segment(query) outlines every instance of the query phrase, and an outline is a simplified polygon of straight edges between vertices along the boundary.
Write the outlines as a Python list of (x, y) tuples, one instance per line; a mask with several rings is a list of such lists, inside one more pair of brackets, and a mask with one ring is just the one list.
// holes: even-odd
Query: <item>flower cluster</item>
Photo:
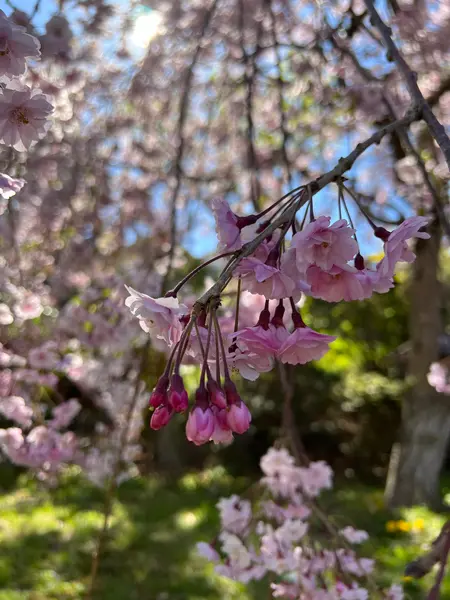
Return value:
[[(367, 266), (359, 248), (354, 227), (342, 217), (334, 223), (329, 216), (314, 216), (312, 187), (306, 186), (294, 190), (257, 215), (242, 217), (235, 214), (224, 199), (216, 199), (212, 204), (220, 249), (225, 251), (206, 263), (226, 257), (231, 257), (217, 283), (197, 302), (190, 308), (180, 303), (177, 297), (179, 290), (199, 269), (198, 267), (162, 298), (153, 298), (130, 288), (126, 303), (144, 331), (149, 333), (159, 349), (163, 343), (170, 354), (167, 365), (150, 398), (150, 405), (154, 410), (150, 424), (153, 429), (159, 429), (167, 424), (174, 414), (187, 411), (190, 403), (179, 371), (183, 361), (194, 361), (201, 365), (200, 383), (186, 425), (187, 438), (196, 444), (231, 441), (234, 433), (244, 433), (248, 428), (252, 418), (230, 377), (231, 368), (251, 380), (272, 369), (275, 361), (298, 366), (321, 358), (336, 338), (314, 330), (305, 324), (296, 305), (303, 294), (329, 302), (361, 300), (368, 298), (375, 292), (384, 293), (394, 286), (394, 271), (398, 262), (412, 262), (415, 257), (406, 243), (412, 238), (429, 238), (424, 230), (428, 218), (418, 216), (407, 219), (392, 232), (377, 226), (369, 219), (376, 237), (384, 242), (384, 257), (373, 267)], [(235, 319), (220, 316), (221, 293), (232, 279), (238, 281)], [(262, 310), (254, 313), (252, 323), (244, 324), (240, 318), (240, 303), (243, 292), (261, 299)], [(358, 199), (340, 182), (339, 213), (342, 201), (350, 219), (343, 195), (343, 189)], [(298, 226), (296, 214), (305, 205), (302, 226)], [(267, 215), (276, 208), (272, 218)]]
[(388, 590), (380, 591), (366, 577), (371, 574), (375, 565), (372, 559), (360, 557), (353, 547), (368, 540), (368, 533), (349, 526), (337, 530), (331, 522), (327, 522), (332, 535), (327, 536), (326, 548), (316, 534), (317, 522), (314, 499), (321, 491), (332, 487), (332, 471), (324, 462), (312, 462), (306, 467), (296, 467), (293, 457), (284, 449), (271, 448), (261, 460), (262, 477), (261, 481), (263, 501), (253, 507), (249, 501), (235, 495), (220, 500), (217, 506), (220, 515), (221, 531), (216, 541), (212, 543), (200, 542), (197, 547), (200, 554), (215, 564), (217, 574), (245, 583), (261, 579), (267, 574), (271, 574), (271, 597), (298, 600), (366, 600), (370, 597), (388, 600), (402, 600), (404, 596), (400, 585), (394, 584)]
[(0, 10), (0, 74), (7, 78), (6, 86), (0, 88), (0, 142), (19, 151), (26, 151), (38, 140), (45, 135), (50, 125), (49, 117), (53, 111), (53, 107), (44, 94), (18, 81), (17, 77), (25, 75), (28, 60), (40, 58), (40, 43), (37, 38), (25, 32), (25, 28), (17, 25), (12, 21)]

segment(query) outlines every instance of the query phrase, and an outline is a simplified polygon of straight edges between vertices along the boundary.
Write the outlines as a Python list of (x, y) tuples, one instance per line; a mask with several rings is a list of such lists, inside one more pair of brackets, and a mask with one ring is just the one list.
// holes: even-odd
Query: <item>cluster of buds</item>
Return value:
[[(329, 302), (363, 300), (375, 293), (385, 293), (394, 286), (394, 271), (398, 262), (412, 262), (415, 257), (406, 243), (412, 238), (429, 238), (424, 228), (428, 222), (427, 218), (418, 216), (407, 219), (392, 233), (376, 225), (359, 204), (357, 196), (340, 181), (339, 186), (339, 219), (332, 224), (330, 216), (314, 216), (312, 186), (303, 186), (282, 197), (259, 214), (242, 217), (235, 214), (224, 199), (215, 200), (212, 205), (221, 253), (196, 268), (162, 298), (152, 298), (130, 288), (126, 304), (159, 346), (163, 342), (170, 351), (168, 363), (151, 396), (150, 404), (154, 409), (150, 426), (156, 430), (166, 425), (175, 413), (187, 411), (190, 403), (179, 371), (183, 360), (201, 364), (200, 382), (186, 425), (187, 438), (196, 444), (202, 444), (210, 440), (217, 443), (231, 441), (234, 433), (243, 433), (248, 429), (251, 418), (248, 408), (240, 397), (230, 376), (230, 370), (238, 371), (244, 378), (255, 380), (261, 373), (270, 371), (276, 362), (297, 365), (320, 359), (336, 338), (307, 328), (298, 310), (298, 302), (303, 294)], [(349, 193), (372, 227), (374, 235), (384, 243), (384, 257), (373, 267), (367, 265), (360, 251), (355, 229), (343, 193)], [(177, 296), (181, 288), (203, 267), (222, 258), (229, 259), (216, 282), (190, 309), (179, 303)], [(235, 318), (219, 315), (222, 292), (233, 280), (237, 281)], [(244, 293), (254, 297), (256, 310), (245, 318), (240, 309)], [(304, 213), (299, 225), (297, 214), (303, 207)], [(341, 216), (344, 207), (349, 221)]]

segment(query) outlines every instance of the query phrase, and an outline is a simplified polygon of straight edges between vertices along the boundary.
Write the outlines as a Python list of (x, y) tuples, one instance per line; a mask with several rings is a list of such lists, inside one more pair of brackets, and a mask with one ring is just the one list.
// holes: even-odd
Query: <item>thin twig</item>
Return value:
[(218, 0), (214, 0), (211, 6), (206, 12), (202, 27), (192, 59), (187, 70), (185, 83), (181, 99), (177, 125), (177, 137), (178, 141), (176, 154), (173, 168), (175, 177), (175, 181), (169, 201), (170, 209), (170, 247), (168, 255), (168, 264), (163, 281), (163, 288), (167, 286), (170, 274), (172, 271), (176, 245), (177, 229), (177, 205), (183, 177), (182, 161), (183, 161), (185, 143), (184, 132), (184, 127), (188, 111), (190, 94), (194, 71), (202, 49), (202, 41), (208, 29), (211, 20), (216, 8)]
[(372, 0), (364, 0), (370, 15), (373, 26), (377, 28), (383, 39), (388, 52), (388, 59), (394, 60), (402, 75), (414, 105), (419, 109), (430, 130), (433, 137), (441, 149), (443, 153), (450, 170), (450, 140), (443, 126), (434, 114), (431, 108), (424, 97), (417, 83), (417, 76), (411, 69), (398, 49), (392, 38), (392, 31), (383, 21), (377, 11)]

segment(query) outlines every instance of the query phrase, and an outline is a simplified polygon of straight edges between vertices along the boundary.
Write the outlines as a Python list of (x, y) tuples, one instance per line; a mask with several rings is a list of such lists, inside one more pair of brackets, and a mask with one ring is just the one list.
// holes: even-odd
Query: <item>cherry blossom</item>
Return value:
[(6, 16), (4, 12), (0, 10), (0, 75), (19, 76), (25, 74), (27, 59), (40, 57), (40, 43), (36, 38), (26, 33), (24, 28), (14, 25)]
[(25, 180), (13, 178), (6, 174), (0, 172), (0, 196), (4, 198), (4, 199), (8, 199), (13, 196), (17, 193), (22, 189), (26, 182)]
[(328, 345), (336, 339), (336, 337), (319, 333), (307, 327), (298, 327), (286, 339), (281, 346), (277, 354), (279, 359), (282, 363), (293, 364), (304, 364), (312, 360), (319, 360), (328, 350)]
[(48, 101), (47, 97), (38, 90), (31, 90), (28, 86), (10, 83), (8, 87), (0, 90), (0, 142), (19, 151), (26, 151), (38, 140), (44, 136), (51, 124), (49, 117), (53, 111), (53, 105)]
[(326, 216), (319, 216), (316, 220), (306, 225), (304, 229), (296, 233), (292, 239), (292, 246), (296, 252), (296, 259), (299, 269), (304, 271), (310, 265), (315, 265), (324, 271), (330, 271), (334, 265), (345, 269), (347, 262), (353, 258), (359, 249), (353, 237), (355, 231), (349, 227), (347, 221), (342, 219), (330, 225), (331, 218)]

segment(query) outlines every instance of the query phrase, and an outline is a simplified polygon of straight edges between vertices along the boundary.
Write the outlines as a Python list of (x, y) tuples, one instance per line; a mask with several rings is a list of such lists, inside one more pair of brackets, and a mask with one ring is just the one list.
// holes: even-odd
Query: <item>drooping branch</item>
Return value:
[(392, 31), (383, 21), (377, 11), (372, 0), (364, 0), (370, 15), (373, 26), (377, 28), (381, 35), (388, 52), (388, 58), (395, 62), (404, 80), (409, 92), (412, 101), (416, 107), (420, 109), (420, 113), (427, 124), (433, 137), (441, 149), (444, 155), (450, 170), (450, 140), (443, 126), (434, 114), (430, 106), (424, 97), (417, 83), (417, 79), (416, 75), (409, 66), (398, 49), (392, 38)]
[(345, 157), (341, 158), (333, 169), (316, 179), (305, 187), (309, 189), (310, 194), (302, 194), (296, 201), (291, 204), (258, 235), (250, 242), (246, 244), (235, 254), (235, 258), (231, 260), (222, 272), (215, 284), (208, 289), (198, 300), (196, 304), (198, 311), (202, 309), (214, 298), (218, 298), (232, 275), (237, 265), (245, 258), (251, 255), (262, 242), (276, 230), (292, 220), (299, 209), (308, 201), (309, 197), (316, 194), (330, 183), (337, 180), (346, 172), (351, 169), (356, 160), (370, 147), (381, 142), (384, 137), (409, 125), (416, 120), (420, 111), (419, 107), (413, 107), (405, 116), (385, 126), (364, 141), (359, 143), (351, 153)]

